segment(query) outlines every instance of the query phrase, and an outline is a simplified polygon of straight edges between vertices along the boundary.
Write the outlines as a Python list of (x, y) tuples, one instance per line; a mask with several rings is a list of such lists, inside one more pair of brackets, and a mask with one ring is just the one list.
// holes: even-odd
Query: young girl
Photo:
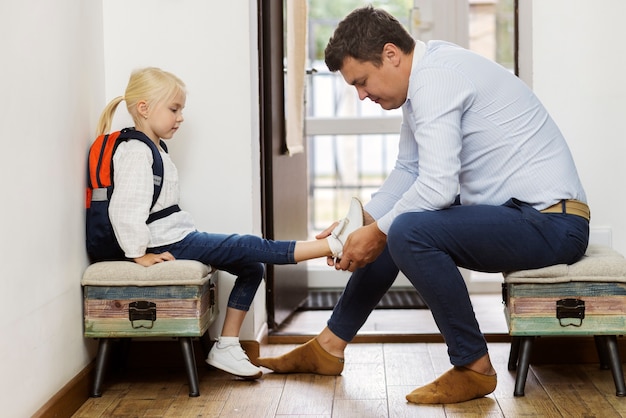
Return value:
[[(178, 173), (168, 154), (161, 150), (164, 168), (162, 191), (154, 207), (150, 209), (153, 192), (152, 152), (143, 142), (130, 140), (120, 144), (113, 158), (115, 187), (110, 201), (109, 214), (117, 240), (127, 257), (144, 266), (176, 259), (196, 260), (237, 276), (231, 292), (221, 335), (211, 350), (206, 361), (213, 366), (240, 377), (255, 379), (262, 375), (262, 370), (253, 365), (239, 343), (240, 328), (264, 275), (263, 263), (280, 264), (292, 264), (305, 260), (323, 257), (338, 257), (349, 234), (362, 225), (362, 208), (357, 199), (353, 199), (348, 217), (342, 220), (330, 233), (319, 234), (321, 239), (310, 241), (270, 241), (253, 235), (215, 234), (197, 231), (190, 214), (184, 211), (175, 212), (166, 217), (147, 224), (149, 214), (179, 203)], [(124, 97), (117, 97), (108, 104), (100, 116), (97, 134), (108, 133), (117, 105), (124, 100), (137, 130), (147, 135), (158, 147), (161, 139), (170, 140), (184, 121), (182, 113), (186, 99), (185, 84), (174, 75), (156, 68), (145, 68), (132, 72)]]

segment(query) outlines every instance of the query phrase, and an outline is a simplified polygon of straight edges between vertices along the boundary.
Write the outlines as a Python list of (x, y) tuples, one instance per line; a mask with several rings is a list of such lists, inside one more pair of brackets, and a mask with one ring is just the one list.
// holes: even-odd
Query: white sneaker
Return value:
[(334, 257), (341, 258), (342, 254), (342, 250), (348, 236), (357, 229), (363, 226), (364, 221), (363, 218), (363, 208), (359, 199), (353, 196), (347, 216), (341, 220), (331, 233), (329, 244)]
[(224, 347), (218, 347), (219, 343), (215, 342), (206, 360), (207, 364), (227, 372), (236, 376), (248, 379), (256, 379), (262, 376), (263, 373), (260, 368), (253, 365), (239, 343), (235, 345), (228, 345)]

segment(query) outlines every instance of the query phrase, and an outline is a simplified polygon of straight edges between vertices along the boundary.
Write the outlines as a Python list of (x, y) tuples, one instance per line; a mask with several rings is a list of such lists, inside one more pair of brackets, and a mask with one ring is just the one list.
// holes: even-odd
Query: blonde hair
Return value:
[(154, 67), (149, 67), (132, 71), (124, 96), (117, 97), (110, 101), (101, 114), (98, 122), (96, 135), (109, 133), (113, 117), (116, 110), (121, 101), (125, 100), (127, 105), (127, 109), (133, 120), (136, 126), (139, 116), (137, 113), (137, 102), (144, 100), (151, 106), (175, 96), (179, 92), (186, 93), (184, 84), (178, 77), (173, 74)]

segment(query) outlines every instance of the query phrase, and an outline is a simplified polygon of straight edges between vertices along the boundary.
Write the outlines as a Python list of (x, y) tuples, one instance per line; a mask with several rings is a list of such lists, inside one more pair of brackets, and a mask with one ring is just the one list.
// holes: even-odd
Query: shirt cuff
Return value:
[(386, 235), (388, 234), (389, 230), (394, 218), (392, 214), (391, 213), (387, 213), (386, 215), (377, 220), (377, 225), (380, 230)]

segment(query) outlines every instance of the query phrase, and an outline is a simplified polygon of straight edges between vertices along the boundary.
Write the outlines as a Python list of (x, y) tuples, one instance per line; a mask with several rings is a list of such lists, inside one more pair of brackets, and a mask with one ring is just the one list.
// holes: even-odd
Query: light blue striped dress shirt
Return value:
[(366, 206), (366, 210), (378, 221), (378, 227), (386, 234), (396, 216), (406, 212), (437, 210), (448, 208), (459, 194), (463, 205), (501, 205), (511, 198), (517, 198), (540, 210), (550, 206), (562, 199), (575, 199), (586, 202), (586, 197), (571, 154), (562, 134), (537, 97), (521, 80), (501, 66), (468, 50), (443, 41), (432, 41), (427, 44), (418, 41), (414, 53), (407, 98), (402, 108), (403, 115), (398, 156), (394, 169)]

